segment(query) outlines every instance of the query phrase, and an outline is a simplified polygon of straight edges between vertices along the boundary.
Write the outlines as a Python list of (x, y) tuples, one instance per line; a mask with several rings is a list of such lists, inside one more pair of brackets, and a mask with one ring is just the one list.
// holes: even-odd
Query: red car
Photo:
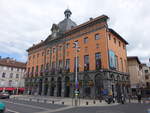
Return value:
[(0, 95), (0, 99), (9, 99), (10, 96), (9, 93), (5, 92), (1, 92)]

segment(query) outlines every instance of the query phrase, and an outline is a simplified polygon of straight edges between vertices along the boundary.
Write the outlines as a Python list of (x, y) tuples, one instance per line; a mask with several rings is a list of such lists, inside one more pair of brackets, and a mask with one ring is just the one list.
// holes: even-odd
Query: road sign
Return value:
[(80, 92), (77, 90), (74, 91), (75, 94), (79, 94)]

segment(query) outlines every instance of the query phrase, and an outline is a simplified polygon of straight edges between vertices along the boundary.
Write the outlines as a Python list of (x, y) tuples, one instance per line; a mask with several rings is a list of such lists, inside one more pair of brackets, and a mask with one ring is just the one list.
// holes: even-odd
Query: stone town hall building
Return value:
[(70, 19), (71, 12), (68, 8), (64, 13), (66, 18), (57, 24), (53, 24), (51, 29), (52, 33), (43, 41), (31, 47), (27, 50), (28, 54), (27, 73), (25, 82), (26, 88), (26, 92), (29, 94), (47, 95), (51, 96), (66, 97), (74, 97), (75, 81), (75, 53), (74, 42), (78, 42), (79, 49), (77, 53), (77, 65), (80, 97), (95, 98), (102, 96), (103, 92), (111, 92), (115, 96), (119, 97), (122, 93), (127, 95), (129, 84), (129, 79), (127, 71), (127, 61), (126, 46), (128, 43), (116, 32), (108, 27), (107, 21), (109, 18), (105, 14), (95, 18), (90, 18), (90, 20), (82, 24), (78, 25)]

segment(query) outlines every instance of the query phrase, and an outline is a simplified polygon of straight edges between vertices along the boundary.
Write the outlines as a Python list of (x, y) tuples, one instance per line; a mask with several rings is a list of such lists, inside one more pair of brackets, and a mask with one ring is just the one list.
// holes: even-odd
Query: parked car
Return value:
[(1, 92), (0, 95), (0, 99), (8, 99), (10, 97), (9, 93), (5, 92)]
[(0, 113), (4, 113), (5, 111), (5, 109), (6, 105), (2, 102), (0, 102)]

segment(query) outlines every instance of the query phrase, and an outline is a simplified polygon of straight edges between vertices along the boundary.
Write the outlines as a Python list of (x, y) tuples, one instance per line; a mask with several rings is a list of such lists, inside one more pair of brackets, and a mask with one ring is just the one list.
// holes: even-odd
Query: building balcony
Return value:
[(40, 76), (43, 76), (44, 73), (42, 69), (40, 72)]
[(39, 73), (37, 72), (35, 72), (35, 76), (38, 76)]
[(47, 69), (46, 68), (44, 72), (46, 76), (47, 75), (49, 74), (49, 70)]
[(101, 65), (96, 64), (98, 65), (96, 65), (96, 70), (98, 70), (102, 69)]
[(66, 68), (65, 71), (65, 73), (69, 73), (70, 72), (70, 68)]

